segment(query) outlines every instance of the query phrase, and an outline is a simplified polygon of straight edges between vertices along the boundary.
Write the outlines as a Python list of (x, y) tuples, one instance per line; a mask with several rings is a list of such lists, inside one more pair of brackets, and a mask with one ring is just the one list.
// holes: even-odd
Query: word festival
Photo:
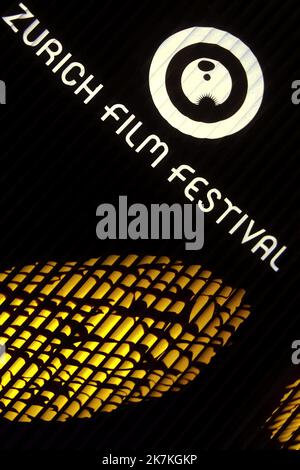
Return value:
[[(194, 201), (204, 213), (216, 212), (216, 223), (219, 224), (226, 220), (229, 234), (237, 237), (242, 245), (247, 244), (251, 253), (258, 254), (260, 260), (267, 262), (273, 271), (279, 271), (278, 260), (288, 247), (281, 246), (276, 237), (267, 233), (266, 228), (259, 228), (252, 218), (228, 198), (218, 189), (210, 185), (206, 178), (196, 174), (196, 170), (187, 164), (183, 164), (176, 168), (172, 168), (166, 184), (176, 180), (184, 182), (183, 193), (189, 203)], [(72, 53), (66, 51), (60, 41), (51, 37), (49, 30), (41, 27), (39, 19), (21, 2), (17, 11), (1, 18), (11, 28), (14, 33), (20, 33), (24, 44), (34, 50), (36, 55), (40, 56), (54, 74), (59, 74), (63, 85), (73, 90), (74, 94), (82, 97), (84, 104), (91, 103), (103, 88), (103, 84), (95, 82), (95, 77), (87, 72), (87, 68), (81, 63), (73, 59)], [(169, 153), (169, 146), (154, 134), (148, 135), (136, 144), (136, 136), (140, 131), (143, 124), (121, 102), (104, 106), (104, 111), (100, 117), (102, 123), (112, 125), (115, 133), (123, 138), (125, 143), (138, 154), (146, 151), (151, 154), (151, 168), (157, 168)], [(195, 195), (199, 192), (203, 195), (196, 201)]]

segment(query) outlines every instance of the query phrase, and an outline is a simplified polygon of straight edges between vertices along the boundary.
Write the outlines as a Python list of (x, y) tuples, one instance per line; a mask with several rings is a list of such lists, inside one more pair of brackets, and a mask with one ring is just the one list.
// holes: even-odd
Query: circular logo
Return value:
[(163, 117), (174, 127), (184, 133), (197, 138), (215, 139), (236, 133), (247, 125), (254, 117), (260, 108), (264, 91), (264, 83), (262, 70), (256, 58), (250, 49), (240, 40), (227, 32), (207, 27), (193, 27), (176, 33), (164, 41), (156, 52), (152, 60), (149, 75), (150, 92), (155, 105)]

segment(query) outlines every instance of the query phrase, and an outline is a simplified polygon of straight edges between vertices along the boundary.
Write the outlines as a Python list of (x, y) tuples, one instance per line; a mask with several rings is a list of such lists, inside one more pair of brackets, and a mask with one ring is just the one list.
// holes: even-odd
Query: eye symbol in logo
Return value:
[(181, 31), (173, 35), (163, 42), (156, 52), (152, 60), (149, 76), (150, 91), (154, 102), (161, 115), (174, 127), (184, 133), (199, 138), (215, 139), (236, 133), (243, 128), (252, 120), (259, 110), (262, 101), (264, 90), (264, 83), (262, 71), (256, 58), (249, 48), (240, 40), (228, 33), (214, 28), (195, 27)]
[(217, 105), (224, 103), (230, 95), (232, 87), (232, 80), (230, 74), (226, 68), (219, 62), (204, 58), (202, 59), (193, 61), (185, 68), (181, 78), (181, 84), (183, 92), (190, 101), (195, 104), (200, 104), (201, 100), (210, 99)]

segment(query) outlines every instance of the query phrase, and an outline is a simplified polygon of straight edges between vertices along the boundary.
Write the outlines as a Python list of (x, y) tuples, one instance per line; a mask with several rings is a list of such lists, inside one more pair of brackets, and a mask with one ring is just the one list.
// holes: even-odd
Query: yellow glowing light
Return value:
[(128, 255), (124, 257), (115, 255), (91, 259), (83, 263), (36, 263), (19, 269), (13, 268), (0, 274), (0, 343), (5, 344), (6, 350), (0, 369), (0, 416), (11, 421), (31, 421), (35, 419), (65, 421), (72, 417), (89, 418), (100, 412), (111, 412), (122, 404), (139, 402), (144, 399), (161, 397), (166, 392), (180, 390), (197, 376), (249, 315), (249, 306), (241, 304), (245, 291), (224, 286), (222, 280), (213, 278), (211, 273), (198, 265), (185, 265), (180, 261), (173, 261), (166, 257)]
[(279, 406), (274, 411), (267, 421), (268, 428), (271, 432), (272, 439), (276, 439), (280, 443), (281, 447), (291, 450), (300, 450), (300, 379), (287, 387), (286, 391), (280, 402)]

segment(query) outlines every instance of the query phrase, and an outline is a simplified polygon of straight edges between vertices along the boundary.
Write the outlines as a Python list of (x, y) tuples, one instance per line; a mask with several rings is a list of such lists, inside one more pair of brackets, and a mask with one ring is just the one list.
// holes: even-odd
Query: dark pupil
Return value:
[(201, 71), (209, 71), (214, 69), (215, 67), (214, 63), (211, 62), (206, 60), (203, 60), (199, 62), (198, 66)]

